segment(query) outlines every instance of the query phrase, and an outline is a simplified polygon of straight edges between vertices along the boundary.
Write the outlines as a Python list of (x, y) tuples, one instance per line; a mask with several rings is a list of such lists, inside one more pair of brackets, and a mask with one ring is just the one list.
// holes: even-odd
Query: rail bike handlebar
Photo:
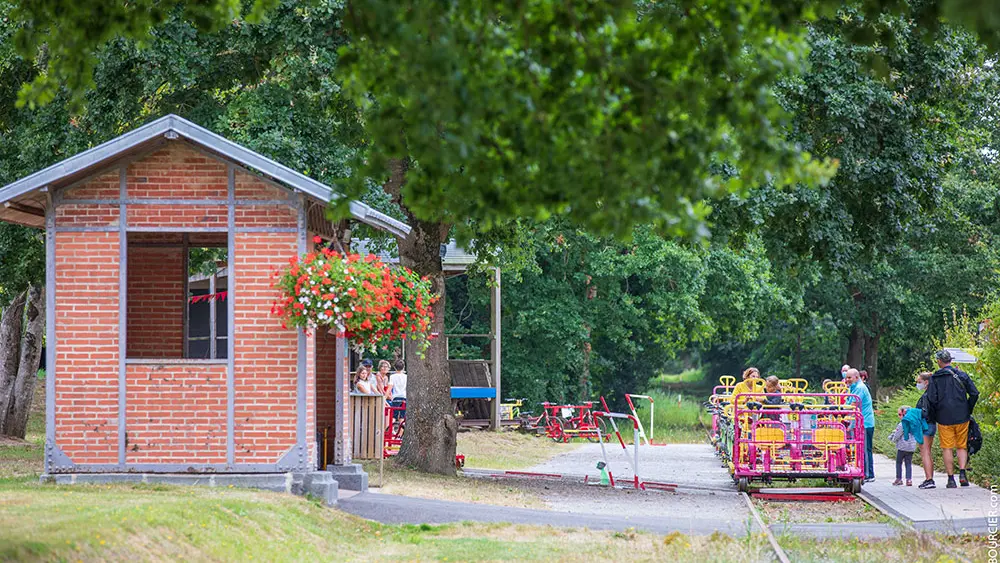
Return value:
[(632, 421), (634, 430), (638, 430), (639, 426), (638, 419), (634, 416), (629, 414), (608, 412), (604, 411), (593, 411), (592, 414), (594, 416), (608, 418), (612, 418), (627, 419)]

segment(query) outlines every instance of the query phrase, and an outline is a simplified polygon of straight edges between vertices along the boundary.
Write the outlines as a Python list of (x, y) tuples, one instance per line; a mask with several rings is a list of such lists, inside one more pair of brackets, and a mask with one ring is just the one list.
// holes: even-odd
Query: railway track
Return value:
[[(854, 496), (871, 506), (892, 520), (905, 529), (964, 563), (972, 563), (969, 559), (954, 551), (949, 551), (949, 548), (936, 539), (932, 534), (918, 530), (910, 523), (884, 509), (863, 491)], [(777, 559), (782, 563), (790, 563), (790, 559), (780, 545), (769, 526), (765, 524), (759, 512), (755, 506), (749, 494), (742, 491), (740, 494), (755, 522), (767, 539)]]

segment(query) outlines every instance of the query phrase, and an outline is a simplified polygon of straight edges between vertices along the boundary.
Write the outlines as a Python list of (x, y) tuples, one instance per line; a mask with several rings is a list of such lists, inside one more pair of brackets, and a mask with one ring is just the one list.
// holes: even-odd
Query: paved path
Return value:
[[(664, 535), (675, 531), (691, 535), (709, 535), (717, 531), (737, 537), (745, 535), (748, 530), (758, 534), (758, 529), (749, 527), (747, 522), (730, 522), (696, 517), (683, 513), (657, 517), (622, 515), (615, 516), (527, 509), (448, 501), (444, 501), (368, 492), (359, 494), (347, 492), (338, 501), (337, 508), (360, 517), (389, 524), (435, 524), (459, 522), (496, 522), (598, 530), (621, 530), (633, 529)], [(775, 525), (771, 528), (778, 534), (805, 535), (818, 538), (889, 538), (900, 534), (898, 529), (886, 524), (861, 524), (857, 523), (835, 524), (811, 524)]]
[(936, 530), (981, 533), (987, 529), (987, 520), (992, 510), (995, 517), (998, 513), (996, 506), (991, 508), (991, 492), (974, 484), (949, 490), (945, 487), (947, 478), (943, 471), (935, 474), (936, 489), (922, 490), (917, 487), (924, 478), (923, 470), (918, 465), (913, 467), (913, 487), (891, 485), (895, 477), (895, 461), (879, 454), (874, 454), (876, 481), (864, 485), (863, 489), (867, 496), (885, 509), (913, 523), (919, 529), (932, 529)]
[[(601, 530), (622, 530), (633, 528), (659, 534), (677, 531), (693, 535), (706, 535), (718, 531), (739, 537), (749, 531), (749, 514), (729, 476), (709, 446), (704, 444), (640, 447), (639, 469), (642, 480), (677, 483), (677, 493), (624, 491), (583, 485), (543, 487), (540, 495), (552, 510), (536, 510), (416, 498), (370, 492), (360, 494), (342, 493), (337, 508), (362, 517), (386, 523), (441, 523), (469, 521), (543, 525)], [(894, 461), (876, 454), (876, 482), (864, 485), (865, 495), (884, 509), (912, 522), (916, 529), (929, 531), (987, 533), (991, 499), (990, 492), (974, 485), (967, 488), (944, 489), (946, 479), (938, 478), (938, 490), (921, 490), (916, 487), (893, 487)], [(807, 524), (773, 524), (774, 533), (824, 538), (887, 538), (899, 535), (899, 526), (877, 523), (811, 523)], [(596, 464), (602, 457), (599, 444), (586, 444), (529, 470), (534, 471), (600, 479)], [(611, 468), (618, 480), (631, 481), (633, 460), (631, 446), (627, 453), (606, 445)], [(922, 471), (915, 466), (917, 484), (922, 478)]]
[(734, 536), (744, 534), (747, 528), (743, 522), (735, 524), (723, 521), (692, 518), (684, 514), (656, 517), (625, 515), (606, 515), (574, 513), (506, 507), (480, 504), (434, 500), (369, 492), (343, 497), (338, 500), (337, 508), (364, 518), (385, 523), (433, 524), (465, 521), (514, 523), (603, 530), (623, 530), (631, 528), (664, 535), (676, 531), (691, 535), (709, 535), (717, 530)]
[[(697, 514), (699, 518), (721, 521), (729, 525), (744, 525), (750, 514), (734, 487), (730, 475), (715, 455), (712, 446), (705, 444), (672, 444), (665, 446), (641, 446), (639, 453), (640, 478), (644, 481), (670, 482), (679, 485), (676, 493), (651, 493), (631, 494), (607, 489), (590, 491), (585, 494), (564, 494), (560, 491), (540, 495), (552, 510), (571, 512), (638, 515), (654, 517), (666, 514)], [(586, 444), (534, 467), (530, 471), (571, 475), (588, 475), (591, 481), (600, 480), (600, 472), (596, 467), (597, 462), (603, 459), (600, 444)], [(625, 453), (617, 443), (605, 444), (609, 465), (617, 482), (631, 483), (633, 479), (634, 452), (630, 445)]]

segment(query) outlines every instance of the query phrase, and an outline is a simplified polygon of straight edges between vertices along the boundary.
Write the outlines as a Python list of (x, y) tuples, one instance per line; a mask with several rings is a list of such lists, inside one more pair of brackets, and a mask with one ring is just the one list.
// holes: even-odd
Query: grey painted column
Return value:
[[(296, 407), (297, 448), (298, 452), (298, 466), (300, 470), (309, 470), (315, 468), (307, 467), (308, 440), (315, 439), (306, 436), (307, 422), (307, 361), (308, 347), (307, 338), (304, 332), (300, 330), (298, 334), (297, 396)], [(299, 255), (306, 253), (308, 246), (308, 226), (305, 196), (300, 193), (297, 201), (298, 223), (298, 249)]]
[(494, 400), (491, 426), (493, 430), (501, 430), (501, 403), (503, 398), (502, 394), (501, 375), (501, 273), (499, 268), (494, 268), (494, 274), (493, 287), (491, 291), (491, 355), (493, 380), (496, 391), (496, 396)]
[(190, 358), (190, 341), (189, 336), (190, 328), (190, 314), (188, 301), (189, 291), (189, 278), (188, 274), (189, 268), (189, 234), (185, 232), (182, 236), (182, 275), (183, 279), (182, 288), (182, 350), (183, 358)]
[(55, 389), (56, 367), (56, 342), (55, 319), (56, 292), (55, 251), (55, 220), (57, 197), (50, 189), (47, 195), (47, 201), (45, 222), (46, 228), (45, 235), (46, 257), (46, 362), (46, 421), (45, 425), (46, 439), (46, 451), (44, 467), (45, 473), (51, 473), (52, 469), (55, 445)]
[(235, 440), (234, 436), (235, 420), (234, 412), (235, 404), (235, 304), (236, 297), (235, 268), (235, 170), (231, 164), (227, 168), (227, 215), (228, 219), (227, 250), (227, 332), (227, 364), (226, 387), (227, 391), (226, 414), (227, 419), (226, 426), (227, 435), (226, 448), (226, 454), (227, 466), (231, 468), (235, 462)]
[(119, 306), (119, 329), (118, 333), (119, 343), (118, 402), (118, 464), (124, 468), (126, 461), (126, 365), (127, 343), (127, 259), (128, 255), (127, 242), (127, 207), (125, 202), (127, 198), (127, 166), (122, 166), (119, 170), (120, 189), (119, 218), (119, 286), (118, 290)]
[(335, 385), (336, 433), (334, 445), (334, 465), (348, 465), (351, 461), (351, 449), (349, 441), (344, 438), (346, 430), (349, 426), (348, 399), (349, 388), (346, 384), (348, 373), (346, 365), (348, 359), (346, 337), (336, 337)]
[[(217, 359), (217, 302), (214, 296), (217, 291), (217, 278), (216, 274), (217, 270), (213, 265), (213, 272), (209, 279), (209, 293), (212, 297), (209, 298), (210, 317), (210, 359)], [(188, 292), (185, 292), (186, 300)], [(187, 303), (184, 307), (187, 308)]]

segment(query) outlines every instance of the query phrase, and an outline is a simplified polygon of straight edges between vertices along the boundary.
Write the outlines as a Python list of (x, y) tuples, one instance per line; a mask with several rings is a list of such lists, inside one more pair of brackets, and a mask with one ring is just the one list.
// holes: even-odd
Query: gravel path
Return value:
[[(717, 522), (727, 527), (744, 525), (749, 514), (734, 487), (731, 478), (708, 444), (677, 444), (664, 446), (641, 446), (639, 454), (640, 478), (644, 481), (654, 481), (674, 483), (679, 485), (676, 493), (622, 490), (580, 485), (557, 486), (553, 484), (539, 491), (543, 500), (554, 511), (629, 516), (658, 517), (684, 515), (700, 520)], [(600, 481), (600, 471), (596, 469), (597, 462), (603, 459), (600, 444), (587, 444), (534, 467), (530, 471), (571, 475), (588, 475), (591, 481)], [(628, 455), (616, 444), (606, 445), (609, 465), (617, 481), (632, 482), (633, 448), (628, 447)]]

